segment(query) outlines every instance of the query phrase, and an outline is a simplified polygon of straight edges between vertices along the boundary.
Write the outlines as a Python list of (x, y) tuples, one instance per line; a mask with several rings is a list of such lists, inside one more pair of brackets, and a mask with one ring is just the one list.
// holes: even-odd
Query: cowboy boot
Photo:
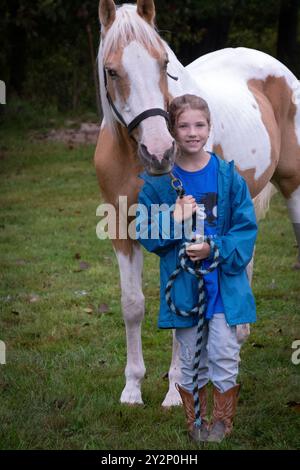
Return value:
[(240, 385), (237, 385), (223, 393), (221, 393), (214, 385), (213, 392), (213, 399), (214, 403), (213, 410), (213, 417), (212, 422), (207, 440), (209, 442), (221, 442), (223, 438), (227, 436), (232, 432), (233, 426), (233, 420), (236, 410)]
[(200, 407), (201, 427), (197, 428), (194, 423), (195, 423), (195, 418), (194, 401), (193, 394), (182, 387), (178, 384), (175, 385), (181, 397), (186, 417), (187, 426), (190, 438), (197, 443), (202, 442), (207, 440), (208, 434), (208, 422), (206, 418), (207, 402), (207, 390), (205, 386), (198, 390), (199, 395)]

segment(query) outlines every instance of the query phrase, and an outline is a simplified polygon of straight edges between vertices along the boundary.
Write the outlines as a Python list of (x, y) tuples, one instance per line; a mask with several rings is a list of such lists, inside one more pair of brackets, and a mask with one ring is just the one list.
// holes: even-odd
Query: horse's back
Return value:
[(233, 75), (232, 78), (248, 80), (251, 79), (257, 79), (262, 80), (271, 75), (278, 77), (284, 76), (290, 86), (294, 86), (299, 83), (297, 79), (294, 75), (287, 67), (275, 58), (261, 51), (248, 48), (239, 47), (237, 48), (227, 48), (215, 51), (199, 57), (185, 68), (197, 78), (198, 74), (207, 74), (216, 73), (220, 75), (227, 74)]

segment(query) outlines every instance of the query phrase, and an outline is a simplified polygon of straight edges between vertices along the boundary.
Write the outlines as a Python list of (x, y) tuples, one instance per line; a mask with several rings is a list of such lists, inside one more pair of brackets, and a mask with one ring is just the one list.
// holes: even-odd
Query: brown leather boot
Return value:
[(201, 425), (200, 429), (195, 426), (194, 423), (195, 419), (194, 402), (193, 394), (182, 387), (178, 384), (174, 384), (180, 394), (185, 412), (187, 425), (190, 438), (197, 443), (202, 442), (207, 440), (208, 436), (208, 422), (206, 418), (207, 402), (207, 391), (206, 386), (202, 387), (199, 391)]
[(223, 438), (227, 436), (232, 432), (233, 426), (233, 420), (236, 410), (240, 385), (236, 385), (222, 394), (214, 385), (213, 392), (213, 399), (214, 403), (213, 412), (213, 418), (211, 426), (207, 440), (209, 442), (221, 442)]

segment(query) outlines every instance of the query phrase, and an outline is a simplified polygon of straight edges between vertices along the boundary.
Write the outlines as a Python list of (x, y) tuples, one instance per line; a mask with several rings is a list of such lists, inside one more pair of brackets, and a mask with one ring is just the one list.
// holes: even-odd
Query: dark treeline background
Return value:
[[(0, 30), (1, 38), (0, 61), (0, 78), (6, 82), (8, 96), (16, 95), (24, 99), (52, 105), (63, 111), (69, 109), (75, 110), (96, 107), (95, 88), (96, 55), (99, 43), (98, 0), (0, 0), (1, 10)], [(219, 0), (156, 0), (157, 17), (156, 22), (161, 35), (170, 45), (182, 63), (186, 65), (201, 55), (221, 48), (241, 46), (255, 48), (266, 52), (278, 58), (300, 78), (299, 25), (300, 0)], [(126, 3), (117, 0), (116, 4)]]

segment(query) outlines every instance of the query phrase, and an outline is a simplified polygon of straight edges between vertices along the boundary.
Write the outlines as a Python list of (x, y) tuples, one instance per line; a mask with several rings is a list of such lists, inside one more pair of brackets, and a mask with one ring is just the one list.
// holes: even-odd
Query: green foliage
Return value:
[[(50, 103), (62, 111), (85, 108), (96, 109), (93, 73), (99, 41), (98, 0), (32, 0), (2, 0), (3, 17), (0, 26), (0, 36), (4, 38), (0, 53), (0, 78), (6, 82), (8, 87), (8, 100), (13, 92), (25, 97), (38, 99), (43, 105)], [(262, 50), (276, 57), (277, 49), (277, 34), (281, 0), (267, 0), (263, 3), (258, 0), (184, 0), (156, 0), (157, 25), (163, 37), (168, 41), (183, 64), (187, 64), (203, 54), (226, 47), (246, 46)], [(299, 73), (298, 56), (294, 50), (290, 66), (295, 73)], [(87, 27), (91, 32), (94, 58), (92, 58)], [(298, 32), (298, 51), (300, 42), (300, 26)], [(126, 3), (121, 0), (116, 4)]]
[[(12, 1), (4, 0), (6, 14), (0, 30), (2, 37), (6, 37), (5, 47), (1, 49), (0, 54), (1, 77), (8, 85), (9, 94), (15, 90), (30, 98), (37, 97), (42, 104), (51, 103), (61, 110), (84, 108), (90, 107), (96, 109), (94, 85), (92, 77), (93, 70), (87, 32), (87, 24), (91, 26), (94, 42), (94, 54), (96, 55), (99, 36), (97, 3), (90, 1), (83, 4), (78, 0), (64, 2), (60, 0), (35, 0), (28, 5), (27, 0), (18, 0)], [(24, 80), (18, 82), (17, 72), (24, 73)]]

